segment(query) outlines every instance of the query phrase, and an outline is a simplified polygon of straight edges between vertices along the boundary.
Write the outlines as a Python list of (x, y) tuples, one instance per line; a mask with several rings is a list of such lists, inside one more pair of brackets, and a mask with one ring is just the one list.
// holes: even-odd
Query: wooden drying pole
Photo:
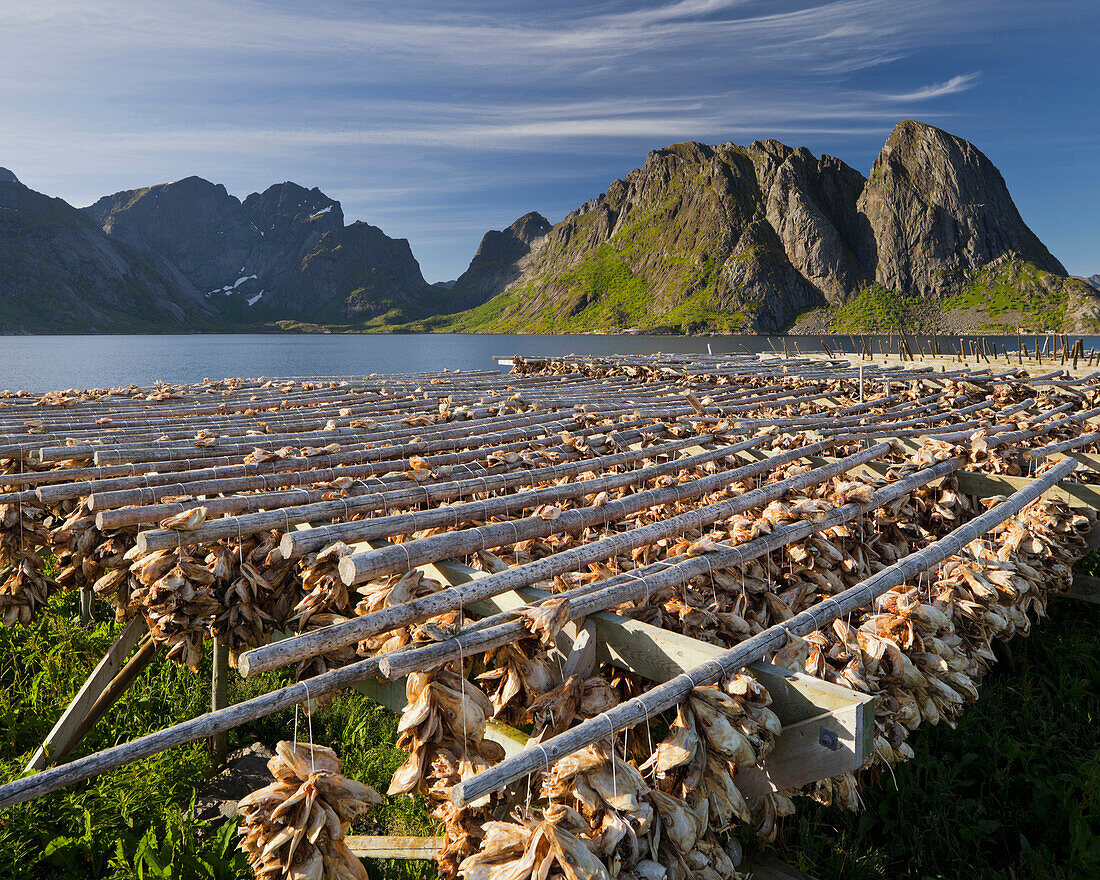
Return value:
[(1041, 496), (1043, 491), (1073, 471), (1077, 463), (1066, 459), (1029, 486), (920, 551), (910, 555), (866, 580), (742, 642), (719, 659), (712, 661), (584, 722), (547, 741), (527, 748), (520, 755), (502, 762), (455, 785), (450, 792), (451, 803), (460, 808), (525, 776), (548, 768), (555, 762), (624, 728), (631, 727), (682, 702), (694, 688), (713, 684), (784, 646), (791, 635), (804, 636), (819, 630), (828, 623), (867, 605), (888, 591), (962, 551), (972, 541), (982, 536)]
[[(635, 601), (700, 576), (757, 558), (833, 526), (847, 522), (886, 504), (903, 494), (951, 472), (956, 463), (949, 461), (923, 470), (878, 492), (869, 502), (847, 504), (835, 509), (823, 518), (812, 522), (802, 521), (783, 527), (747, 543), (733, 546), (718, 544), (719, 550), (705, 555), (675, 557), (618, 575), (601, 582), (546, 596), (546, 599), (569, 601), (568, 617), (577, 619), (629, 601)], [(379, 671), (387, 678), (398, 679), (417, 671), (426, 671), (453, 659), (514, 642), (529, 632), (524, 621), (509, 619), (510, 614), (478, 621), (449, 640), (388, 652), (379, 659)]]
[[(238, 658), (238, 670), (246, 677), (354, 643), (370, 636), (429, 618), (570, 571), (652, 542), (704, 526), (780, 497), (788, 491), (810, 487), (884, 454), (890, 449), (889, 444), (881, 444), (834, 463), (787, 480), (771, 484), (722, 502), (675, 516), (660, 522), (623, 532), (479, 579), (476, 583), (448, 589), (387, 609), (244, 652)], [(826, 449), (832, 444), (819, 442), (752, 463), (730, 472), (745, 478)]]

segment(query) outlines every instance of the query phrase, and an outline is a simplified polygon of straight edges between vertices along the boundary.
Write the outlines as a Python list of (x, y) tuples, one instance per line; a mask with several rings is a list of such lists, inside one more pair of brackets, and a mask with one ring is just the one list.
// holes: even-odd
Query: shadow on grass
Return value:
[(799, 813), (781, 829), (776, 852), (791, 864), (823, 880), (877, 880), (881, 878), (930, 878), (1084, 880), (1100, 875), (1100, 607), (1057, 598), (1050, 603), (1050, 618), (1033, 628), (1031, 637), (1009, 642), (1015, 672), (998, 665), (983, 682), (979, 702), (969, 708), (955, 730), (942, 726), (921, 730), (909, 740), (918, 756), (863, 788), (865, 811), (855, 816), (799, 798)]

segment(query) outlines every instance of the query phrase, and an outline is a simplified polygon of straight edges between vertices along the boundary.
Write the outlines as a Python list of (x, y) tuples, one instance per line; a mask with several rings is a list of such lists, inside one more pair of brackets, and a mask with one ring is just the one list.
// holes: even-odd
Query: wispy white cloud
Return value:
[(468, 225), (464, 245), (476, 244), (482, 228), (469, 211), (501, 203), (497, 217), (547, 205), (568, 209), (643, 159), (647, 150), (677, 140), (743, 141), (772, 135), (800, 143), (875, 142), (903, 115), (946, 119), (952, 96), (982, 85), (977, 73), (943, 70), (950, 79), (928, 85), (927, 66), (906, 67), (916, 53), (971, 39), (997, 25), (984, 0), (938, 0), (901, 4), (891, 0), (641, 0), (490, 3), (413, 0), (402, 4), (340, 0), (309, 6), (284, 0), (96, 0), (6, 0), (0, 6), (0, 162), (46, 190), (85, 204), (101, 192), (199, 173), (241, 194), (286, 177), (321, 184), (349, 210), (375, 223), (396, 222), (423, 240), (437, 240), (444, 213), (448, 230)]
[(915, 90), (903, 94), (884, 95), (888, 100), (900, 102), (909, 102), (924, 101), (966, 91), (975, 85), (979, 77), (980, 73), (974, 72), (961, 75), (957, 75), (944, 82), (927, 85)]

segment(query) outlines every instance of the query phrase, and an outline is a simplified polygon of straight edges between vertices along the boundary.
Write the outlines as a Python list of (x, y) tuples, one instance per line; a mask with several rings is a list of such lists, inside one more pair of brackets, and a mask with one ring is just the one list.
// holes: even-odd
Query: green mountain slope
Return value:
[(553, 227), (516, 266), (518, 277), (487, 302), (465, 312), (414, 322), (405, 329), (505, 332), (615, 331), (633, 327), (652, 332), (773, 332), (797, 326), (809, 330), (940, 328), (1000, 331), (1006, 328), (1086, 330), (1095, 324), (1100, 301), (1085, 283), (1071, 278), (1022, 220), (995, 165), (970, 143), (931, 126), (905, 120), (894, 129), (867, 179), (838, 159), (764, 140), (747, 146), (682, 143), (650, 154), (645, 163)]
[(173, 284), (126, 246), (107, 237), (92, 220), (60, 199), (48, 198), (16, 182), (13, 176), (0, 179), (0, 333), (98, 332), (128, 332), (208, 326), (212, 317), (210, 311), (180, 295)]

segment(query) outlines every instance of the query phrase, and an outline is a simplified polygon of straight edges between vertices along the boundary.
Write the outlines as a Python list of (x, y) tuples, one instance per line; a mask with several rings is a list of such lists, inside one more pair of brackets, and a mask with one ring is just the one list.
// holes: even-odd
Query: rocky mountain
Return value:
[(526, 259), (534, 248), (540, 245), (553, 226), (538, 212), (531, 212), (517, 219), (505, 230), (491, 230), (484, 235), (477, 251), (468, 268), (452, 285), (448, 304), (453, 311), (465, 310), (481, 304), (509, 286), (521, 276), (526, 266)]
[(284, 181), (241, 200), (200, 176), (114, 194), (80, 210), (24, 187), (12, 172), (0, 167), (0, 332), (71, 330), (234, 330), (260, 327), (555, 332), (637, 328), (657, 332), (801, 332), (898, 330), (976, 331), (1057, 330), (1080, 332), (1100, 329), (1100, 275), (1087, 282), (1067, 273), (1023, 221), (997, 168), (974, 144), (914, 120), (896, 125), (867, 177), (838, 158), (764, 139), (746, 146), (681, 143), (650, 153), (643, 164), (555, 224), (534, 211), (484, 236), (467, 270), (456, 281), (427, 285), (408, 243), (362, 221), (346, 225), (341, 204), (320, 191)]
[(888, 288), (936, 296), (954, 291), (968, 272), (1009, 255), (1049, 272), (1064, 276), (1067, 272), (1025, 224), (1011, 198), (1003, 177), (988, 158), (969, 142), (937, 129), (910, 120), (896, 126), (872, 167), (871, 174), (858, 199), (858, 211), (867, 218), (877, 249), (876, 281)]
[(112, 239), (89, 217), (60, 199), (48, 197), (23, 186), (11, 172), (0, 168), (0, 333), (19, 333), (138, 331), (203, 326), (214, 316), (208, 306), (185, 298), (173, 281), (122, 242)]
[(1097, 290), (1100, 291), (1100, 274), (1095, 274), (1083, 279), (1082, 279), (1085, 283)]
[(176, 284), (192, 300), (209, 302), (215, 309), (240, 319), (285, 318), (339, 322), (368, 318), (420, 296), (426, 284), (407, 241), (391, 239), (378, 228), (359, 221), (345, 227), (340, 203), (313, 189), (285, 181), (239, 201), (220, 186), (194, 176), (176, 182), (110, 195), (83, 210), (110, 236), (127, 244)]
[(650, 153), (645, 163), (537, 237), (511, 261), (500, 251), (477, 290), (480, 297), (496, 288), (496, 297), (451, 322), (457, 328), (544, 331), (639, 327), (657, 330), (783, 330), (809, 311), (821, 317), (819, 329), (827, 329), (842, 309), (861, 311), (854, 301), (901, 298), (893, 314), (921, 314), (931, 328), (942, 319), (978, 322), (974, 329), (1024, 325), (1047, 330), (1052, 322), (1074, 327), (1092, 292), (1072, 278), (1024, 223), (999, 172), (988, 158), (969, 142), (928, 125), (905, 120), (892, 131), (868, 178), (838, 159), (768, 140), (744, 146), (683, 143)]

